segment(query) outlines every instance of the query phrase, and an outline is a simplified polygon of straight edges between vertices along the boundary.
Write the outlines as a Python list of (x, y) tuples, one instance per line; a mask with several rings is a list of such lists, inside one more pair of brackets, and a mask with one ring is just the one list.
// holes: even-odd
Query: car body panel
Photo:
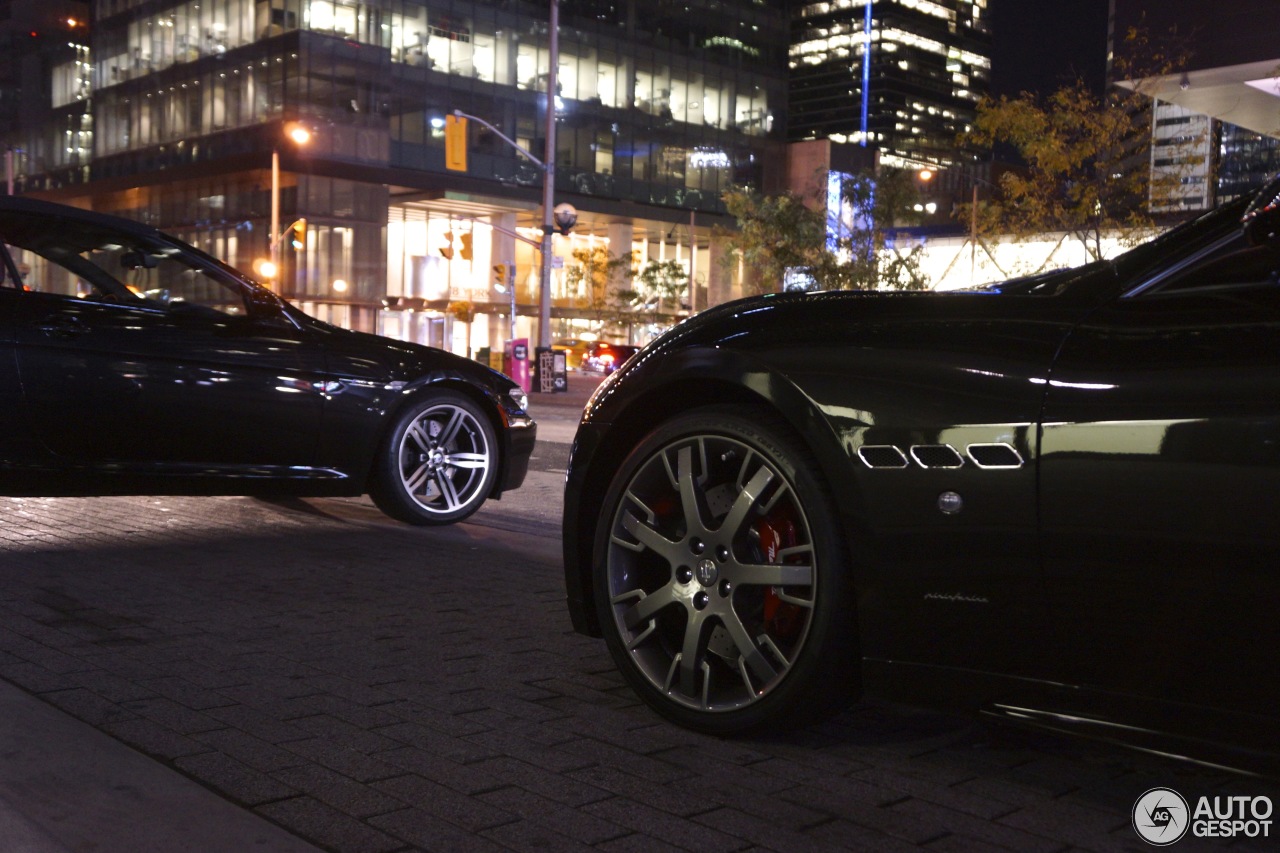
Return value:
[(1280, 502), (1280, 286), (1127, 298), (1105, 305), (1071, 334), (1056, 364), (1046, 403), (1042, 464), (1047, 593), (1063, 615), (1055, 623), (1072, 626), (1059, 637), (1063, 680), (1205, 704), (1229, 693), (1239, 711), (1273, 713), (1277, 692), (1272, 680), (1259, 675), (1280, 670), (1280, 625), (1273, 612), (1277, 578), (1275, 526), (1267, 521)]

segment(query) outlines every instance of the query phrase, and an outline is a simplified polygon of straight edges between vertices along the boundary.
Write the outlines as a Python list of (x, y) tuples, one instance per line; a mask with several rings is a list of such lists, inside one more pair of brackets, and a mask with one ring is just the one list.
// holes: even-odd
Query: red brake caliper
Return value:
[[(778, 640), (792, 640), (800, 628), (802, 611), (800, 607), (786, 602), (780, 597), (781, 588), (769, 587), (764, 591), (763, 614), (766, 631)], [(755, 527), (759, 537), (759, 545), (764, 563), (780, 563), (779, 554), (781, 550), (795, 546), (797, 542), (795, 524), (789, 519), (772, 516), (760, 520)]]

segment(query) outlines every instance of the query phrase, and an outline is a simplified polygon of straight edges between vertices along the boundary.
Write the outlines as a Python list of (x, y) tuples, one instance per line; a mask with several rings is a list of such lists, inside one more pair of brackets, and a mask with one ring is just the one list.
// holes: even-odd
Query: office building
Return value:
[[(1113, 82), (1139, 89), (1157, 100), (1153, 131), (1153, 188), (1165, 187), (1164, 196), (1153, 197), (1153, 208), (1164, 211), (1205, 209), (1237, 197), (1258, 185), (1280, 168), (1280, 75), (1280, 53), (1273, 35), (1280, 27), (1280, 7), (1269, 0), (1239, 0), (1215, 6), (1210, 16), (1203, 0), (1111, 0), (1111, 50), (1124, 51), (1124, 36), (1132, 27), (1144, 27), (1156, 41), (1169, 36), (1191, 38), (1189, 62), (1185, 69), (1157, 77)], [(1175, 179), (1160, 181), (1162, 171)]]
[[(94, 0), (89, 47), (87, 169), (73, 178), (50, 178), (62, 164), (28, 154), (20, 159), (19, 189), (162, 226), (247, 270), (271, 256), (273, 199), (282, 231), (300, 219), (296, 247), (278, 240), (280, 269), (270, 281), (309, 313), (345, 326), (459, 349), (447, 306), (463, 301), (478, 311), (467, 344), (496, 345), (508, 333), (509, 289), (514, 284), (521, 315), (536, 314), (538, 255), (528, 241), (540, 240), (542, 170), (511, 143), (542, 158), (550, 48), (548, 4), (516, 2), (273, 0)], [(610, 254), (679, 261), (690, 273), (693, 300), (722, 299), (732, 293), (728, 268), (719, 262), (711, 226), (728, 223), (719, 194), (732, 183), (776, 190), (784, 179), (786, 15), (780, 0), (690, 0), (679, 5), (619, 0), (567, 0), (560, 11), (556, 138), (556, 200), (577, 206), (580, 220), (571, 237), (556, 237), (556, 254), (573, 266), (573, 252), (605, 245)], [(568, 333), (575, 317), (589, 323), (594, 306), (581, 281), (557, 268), (553, 276), (556, 334)], [(466, 171), (446, 169), (444, 118), (457, 110), (470, 116)], [(287, 135), (298, 128), (310, 134), (302, 145)], [(516, 332), (537, 335), (523, 315)], [(495, 267), (513, 272), (499, 282)]]
[(790, 63), (788, 138), (794, 141), (829, 138), (836, 142), (854, 142), (879, 150), (882, 162), (892, 165), (950, 165), (958, 158), (957, 137), (973, 123), (978, 99), (988, 91), (991, 57), (987, 0), (803, 0), (793, 8)]

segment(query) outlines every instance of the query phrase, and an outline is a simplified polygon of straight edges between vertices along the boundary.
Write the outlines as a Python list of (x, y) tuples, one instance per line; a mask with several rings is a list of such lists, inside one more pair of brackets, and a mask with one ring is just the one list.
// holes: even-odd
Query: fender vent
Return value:
[(928, 469), (939, 468), (958, 468), (964, 465), (963, 457), (950, 445), (944, 444), (942, 445), (917, 445), (910, 448), (911, 455), (920, 466)]
[(966, 451), (969, 457), (978, 467), (986, 469), (997, 468), (1017, 468), (1022, 466), (1023, 459), (1015, 448), (1006, 443), (991, 443), (989, 444), (972, 444), (967, 447)]
[(894, 469), (905, 468), (909, 464), (907, 459), (897, 447), (890, 445), (866, 445), (858, 448), (858, 456), (868, 468), (890, 468)]

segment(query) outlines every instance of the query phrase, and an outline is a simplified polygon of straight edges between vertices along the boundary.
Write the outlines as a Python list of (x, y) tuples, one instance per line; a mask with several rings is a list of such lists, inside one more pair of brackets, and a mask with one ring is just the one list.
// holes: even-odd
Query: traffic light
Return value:
[(463, 232), (460, 236), (461, 246), (460, 255), (462, 259), (470, 261), (473, 258), (472, 245), (473, 236), (471, 232)]
[(493, 266), (494, 280), (494, 284), (500, 288), (505, 288), (507, 284), (508, 268), (507, 264), (497, 264)]
[(442, 257), (452, 260), (454, 253), (453, 243), (454, 235), (452, 231), (449, 231), (444, 234), (445, 239), (445, 243), (439, 250)]
[(307, 222), (305, 218), (300, 218), (291, 225), (292, 232), (291, 245), (296, 250), (301, 250), (305, 248), (306, 244), (306, 234)]
[(454, 171), (467, 171), (467, 119), (462, 117), (450, 114), (445, 116), (445, 139), (446, 169)]

